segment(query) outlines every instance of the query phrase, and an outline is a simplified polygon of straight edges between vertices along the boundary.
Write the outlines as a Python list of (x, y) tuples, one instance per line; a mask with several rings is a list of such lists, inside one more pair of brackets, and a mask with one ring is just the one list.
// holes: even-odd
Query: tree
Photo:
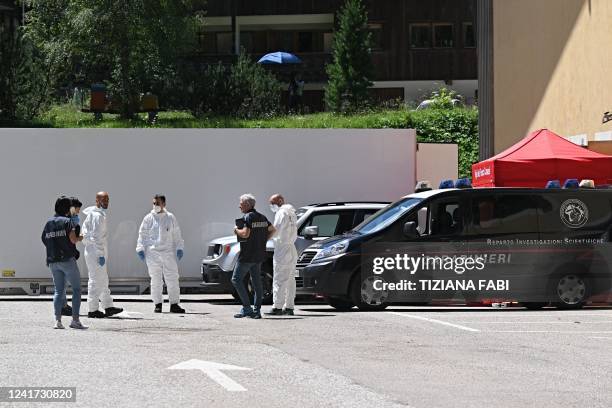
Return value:
[(365, 8), (360, 0), (347, 0), (338, 17), (339, 21), (338, 28), (334, 33), (333, 62), (325, 67), (330, 80), (325, 90), (325, 98), (328, 109), (337, 112), (344, 112), (359, 109), (368, 103), (368, 89), (372, 84), (374, 68), (371, 58), (371, 34), (368, 30), (367, 22), (368, 18)]
[(52, 91), (49, 80), (49, 72), (45, 69), (42, 56), (23, 35), (20, 29), (15, 31), (3, 30), (0, 25), (0, 121), (30, 120), (40, 112)]
[(61, 74), (57, 77), (67, 79), (79, 75), (89, 82), (106, 81), (116, 106), (120, 107), (122, 117), (131, 118), (137, 109), (138, 94), (146, 91), (161, 92), (173, 73), (177, 59), (194, 44), (196, 31), (202, 16), (194, 12), (196, 0), (31, 0), (29, 4), (27, 31), (33, 42), (47, 54), (47, 62), (51, 70), (57, 69)]

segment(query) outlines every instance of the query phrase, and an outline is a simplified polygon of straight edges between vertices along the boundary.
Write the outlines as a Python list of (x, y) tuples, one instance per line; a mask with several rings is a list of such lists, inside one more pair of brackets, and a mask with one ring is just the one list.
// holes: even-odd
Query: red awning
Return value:
[(558, 180), (562, 183), (567, 179), (593, 179), (596, 185), (612, 183), (612, 157), (591, 151), (575, 144), (547, 129), (543, 129), (533, 132), (519, 142), (495, 156), (484, 161), (472, 165), (472, 183), (474, 187), (536, 187), (543, 188), (548, 180)]

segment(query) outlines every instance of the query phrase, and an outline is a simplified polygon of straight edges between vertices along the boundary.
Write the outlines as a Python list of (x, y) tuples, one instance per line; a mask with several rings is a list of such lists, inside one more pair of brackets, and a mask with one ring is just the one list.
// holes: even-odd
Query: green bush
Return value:
[(207, 65), (203, 70), (193, 65), (185, 65), (180, 68), (175, 82), (177, 91), (171, 98), (170, 105), (175, 108), (189, 110), (196, 118), (208, 115), (228, 116), (247, 119), (252, 118), (262, 118), (275, 115), (280, 109), (281, 84), (272, 74), (256, 63), (243, 53), (234, 64), (228, 66), (221, 63)]
[(469, 108), (456, 108), (454, 109), (429, 109), (411, 112), (406, 127), (416, 129), (419, 142), (454, 143), (458, 144), (459, 156), (459, 177), (471, 177), (471, 165), (478, 161), (479, 146), (478, 123), (478, 110)]

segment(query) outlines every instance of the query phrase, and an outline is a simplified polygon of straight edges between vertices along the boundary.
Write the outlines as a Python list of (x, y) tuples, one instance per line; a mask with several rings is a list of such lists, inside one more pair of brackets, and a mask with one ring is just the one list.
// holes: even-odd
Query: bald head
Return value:
[(96, 194), (96, 206), (99, 208), (107, 209), (109, 204), (109, 195), (106, 191), (101, 191)]
[(282, 195), (277, 193), (277, 194), (272, 195), (269, 200), (269, 203), (273, 205), (278, 205), (279, 207), (285, 204), (284, 198)]

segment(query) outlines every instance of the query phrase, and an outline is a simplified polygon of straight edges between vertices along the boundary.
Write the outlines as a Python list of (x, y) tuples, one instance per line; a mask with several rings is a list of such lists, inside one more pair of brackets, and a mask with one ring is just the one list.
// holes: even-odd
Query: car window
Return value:
[(462, 215), (460, 205), (458, 201), (448, 201), (446, 202), (437, 203), (434, 207), (430, 221), (430, 230), (432, 231), (432, 235), (452, 235), (457, 234), (463, 231)]
[(376, 213), (379, 209), (363, 209), (355, 211), (355, 215), (353, 221), (353, 225), (350, 227), (352, 228), (358, 225), (371, 216)]
[(303, 236), (303, 232), (306, 227), (311, 226), (317, 226), (319, 229), (319, 237), (326, 237), (335, 235), (336, 230), (338, 226), (339, 221), (341, 217), (339, 212), (334, 212), (332, 213), (320, 213), (314, 214), (304, 223), (300, 229), (299, 234), (301, 236)]
[(476, 234), (489, 234), (493, 233), (497, 234), (537, 232), (538, 221), (533, 198), (529, 196), (521, 195), (515, 195), (497, 196), (488, 195), (484, 196), (476, 197), (472, 200), (472, 221), (473, 229)]

